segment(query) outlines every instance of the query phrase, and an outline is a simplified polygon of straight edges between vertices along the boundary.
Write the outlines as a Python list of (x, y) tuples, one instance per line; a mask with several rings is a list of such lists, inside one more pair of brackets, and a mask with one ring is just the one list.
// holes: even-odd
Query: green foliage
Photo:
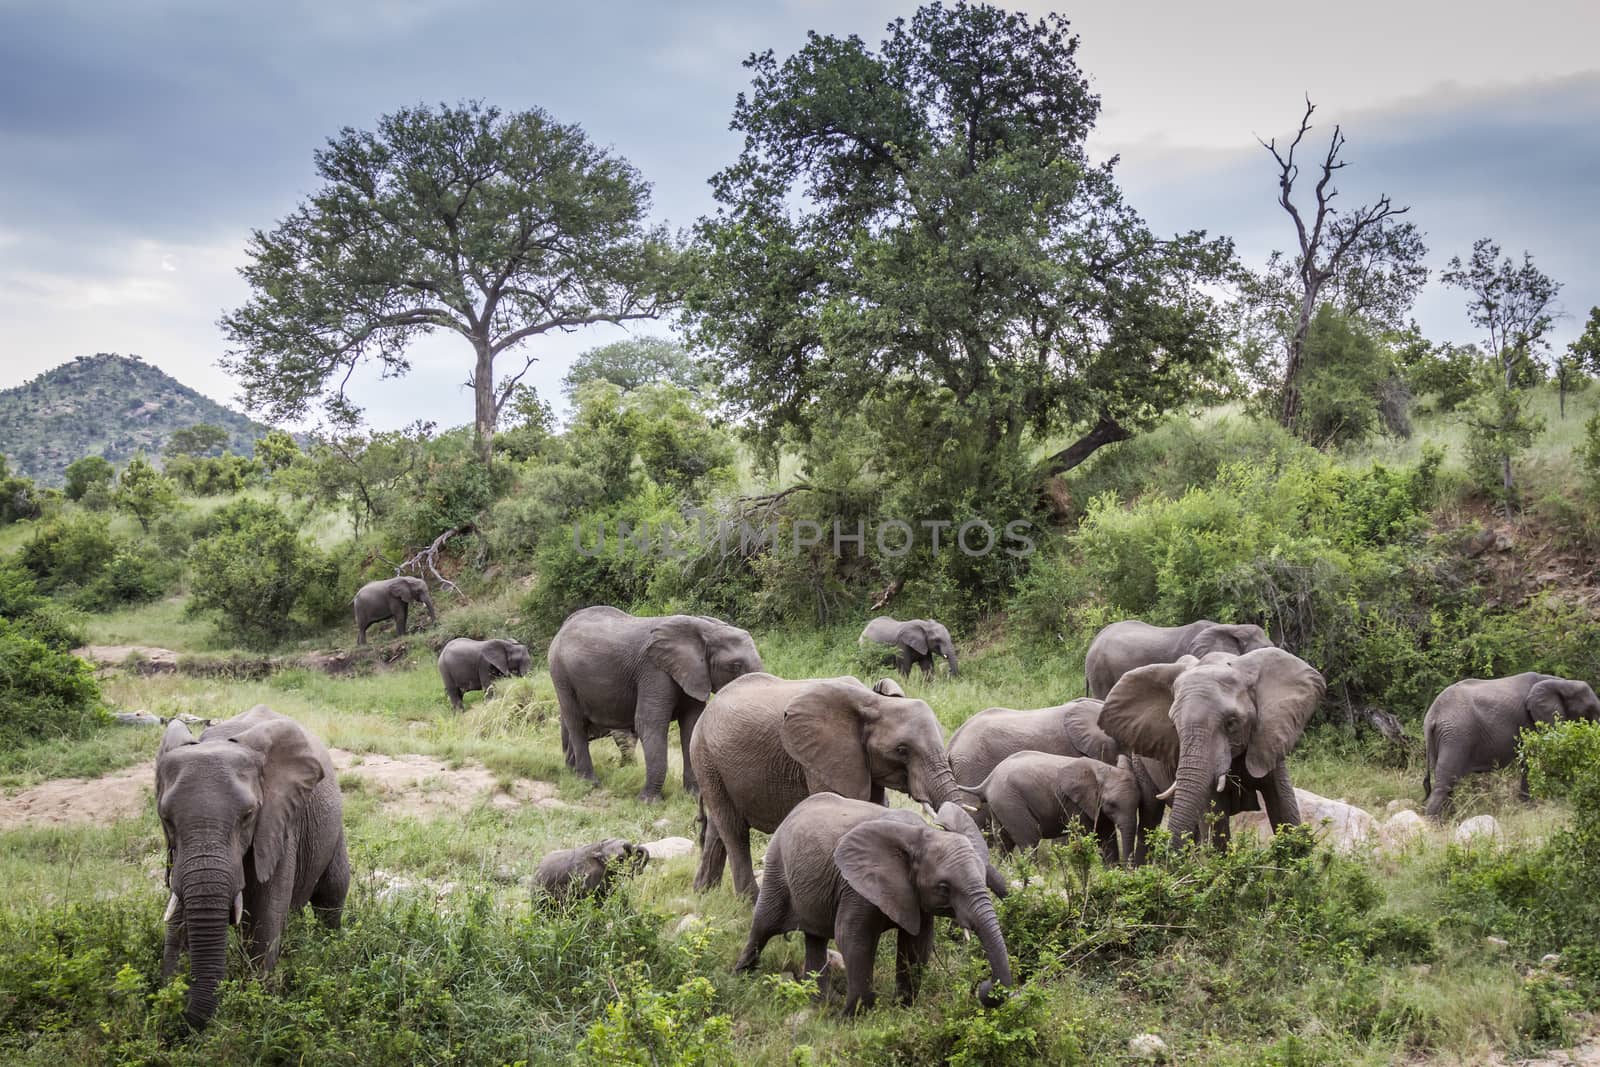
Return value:
[(1462, 409), (1462, 419), (1467, 428), (1466, 457), (1469, 474), (1475, 486), (1493, 500), (1508, 507), (1519, 501), (1513, 472), (1515, 463), (1531, 446), (1535, 438), (1546, 430), (1543, 417), (1529, 415), (1526, 395), (1523, 390), (1507, 386), (1498, 373), (1489, 369), (1481, 394)]
[(1338, 312), (1331, 304), (1323, 304), (1312, 320), (1304, 344), (1305, 371), (1300, 379), (1301, 407), (1296, 429), (1308, 440), (1321, 446), (1339, 445), (1366, 440), (1380, 427), (1380, 404), (1397, 376), (1394, 359), (1390, 352), (1355, 320)]
[(120, 473), (113, 499), (117, 508), (134, 516), (139, 522), (142, 529), (148, 532), (151, 520), (175, 508), (177, 501), (177, 489), (173, 483), (140, 454), (133, 457)]
[(103, 518), (83, 513), (65, 515), (39, 527), (18, 554), (18, 561), (30, 571), (42, 591), (70, 601), (76, 606), (91, 611), (108, 610), (124, 604), (140, 603), (157, 598), (176, 581), (178, 565), (174, 559), (161, 559), (150, 545), (134, 543), (113, 534)]
[(196, 543), (190, 553), (191, 581), (190, 612), (213, 613), (221, 633), (250, 647), (266, 647), (285, 638), (306, 622), (305, 614), (296, 612), (313, 597), (312, 615), (321, 615), (326, 609), (327, 562), (299, 533), (294, 524), (272, 505), (243, 498), (219, 510), (213, 517), (211, 533)]
[(1583, 438), (1578, 450), (1579, 460), (1592, 496), (1600, 499), (1600, 411), (1598, 411), (1585, 422)]
[(280, 430), (273, 430), (256, 442), (255, 457), (262, 467), (269, 475), (291, 466), (302, 456), (298, 443), (287, 433)]
[(31, 620), (0, 617), (0, 750), (54, 739), (83, 737), (105, 722), (105, 715), (98, 686), (88, 663), (41, 640), (40, 626)]
[(169, 435), (162, 454), (170, 458), (182, 456), (203, 457), (217, 455), (228, 443), (228, 433), (223, 427), (207, 423), (200, 423), (175, 430)]
[(736, 1064), (731, 1041), (731, 1021), (726, 1015), (714, 1013), (716, 994), (712, 983), (703, 976), (688, 978), (667, 993), (657, 990), (637, 967), (629, 966), (619, 984), (618, 997), (606, 1009), (604, 1017), (593, 1024), (576, 1050), (580, 1063), (612, 1066), (635, 1065), (642, 1067), (713, 1067)]
[(0, 527), (24, 519), (37, 518), (42, 512), (40, 492), (31, 479), (21, 475), (11, 473), (5, 456), (0, 454)]
[(853, 1039), (853, 1060), (900, 1067), (937, 1063), (961, 1067), (1001, 1067), (1046, 1062), (1064, 1067), (1081, 1067), (1091, 1062), (1082, 1051), (1071, 1028), (1051, 1019), (1043, 986), (1029, 985), (1013, 992), (997, 1009), (977, 1007), (932, 1018), (921, 1012), (888, 1023), (867, 1023)]
[(495, 452), (519, 461), (525, 461), (544, 456), (551, 447), (556, 424), (554, 414), (549, 404), (539, 397), (537, 391), (531, 386), (519, 383), (513, 390), (501, 412), (499, 429), (494, 442)]
[(217, 456), (176, 455), (166, 463), (164, 473), (186, 492), (198, 496), (234, 495), (255, 482), (262, 468), (255, 460), (229, 453)]
[(65, 471), (65, 494), (69, 500), (80, 501), (93, 487), (109, 487), (115, 476), (115, 467), (102, 455), (86, 455), (68, 465)]
[(707, 393), (709, 384), (705, 370), (681, 344), (665, 338), (646, 336), (615, 342), (589, 349), (578, 356), (562, 380), (562, 390), (569, 400), (576, 400), (581, 389), (588, 383), (598, 381), (609, 382), (625, 393), (650, 385), (661, 384), (673, 385), (696, 395)]

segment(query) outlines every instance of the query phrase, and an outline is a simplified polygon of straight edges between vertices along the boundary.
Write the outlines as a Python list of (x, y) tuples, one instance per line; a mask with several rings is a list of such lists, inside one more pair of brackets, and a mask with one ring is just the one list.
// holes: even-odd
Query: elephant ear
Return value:
[(922, 620), (912, 620), (902, 624), (897, 635), (897, 639), (919, 655), (927, 655), (929, 651), (928, 633), (926, 623)]
[(671, 616), (657, 621), (652, 627), (650, 639), (646, 646), (646, 655), (661, 669), (671, 676), (681, 689), (693, 699), (704, 702), (710, 698), (711, 684), (702, 629), (706, 624), (704, 620), (691, 616)]
[(927, 829), (890, 819), (874, 819), (859, 825), (844, 835), (834, 849), (834, 861), (845, 880), (855, 891), (885, 914), (894, 924), (913, 936), (920, 932), (923, 918), (911, 873), (911, 859)]
[(1062, 718), (1064, 730), (1071, 745), (1081, 754), (1099, 761), (1114, 764), (1120, 754), (1117, 741), (1101, 727), (1099, 721), (1103, 708), (1103, 703), (1099, 701), (1089, 701), (1094, 707), (1087, 706), (1082, 702), (1075, 702), (1066, 706)]
[(1532, 724), (1551, 723), (1569, 717), (1573, 705), (1582, 705), (1581, 691), (1590, 689), (1586, 683), (1551, 677), (1542, 680), (1533, 685), (1525, 701), (1524, 707)]
[(1151, 758), (1170, 768), (1177, 765), (1179, 754), (1179, 739), (1170, 717), (1174, 685), (1179, 676), (1198, 661), (1192, 656), (1184, 656), (1174, 663), (1146, 665), (1127, 672), (1114, 685), (1104, 701), (1097, 725), (1124, 750)]
[(1246, 746), (1246, 769), (1252, 777), (1266, 777), (1295, 745), (1323, 697), (1326, 687), (1325, 679), (1318, 671), (1291, 653), (1274, 647), (1247, 653), (1234, 659), (1235, 669), (1243, 673), (1251, 687), (1257, 708), (1256, 722)]
[(882, 696), (898, 698), (903, 698), (907, 695), (898, 682), (891, 678), (885, 677), (880, 679), (872, 685), (872, 691)]
[(509, 662), (505, 643), (500, 641), (491, 641), (485, 643), (482, 649), (482, 654), (484, 658), (496, 672), (503, 676), (508, 676), (512, 674)]
[(946, 801), (939, 809), (935, 816), (935, 822), (941, 829), (962, 835), (972, 846), (985, 868), (985, 878), (987, 886), (996, 897), (1003, 898), (1008, 894), (1008, 887), (1004, 877), (990, 860), (988, 845), (973, 819), (964, 808), (952, 801)]
[(785, 707), (780, 728), (780, 740), (786, 752), (804, 768), (809, 792), (831, 791), (845, 797), (860, 800), (870, 800), (872, 785), (862, 733), (862, 720), (865, 709), (862, 697), (870, 692), (858, 684), (827, 681), (809, 685)]
[(256, 816), (255, 831), (251, 846), (257, 882), (268, 882), (292, 843), (294, 832), (312, 790), (325, 777), (323, 763), (304, 730), (290, 719), (275, 715), (273, 721), (264, 721), (228, 740), (261, 754), (262, 759), (261, 784), (261, 804)]
[(173, 720), (168, 726), (162, 737), (156, 761), (156, 797), (158, 802), (168, 786), (168, 774), (166, 764), (166, 757), (177, 748), (199, 743), (182, 721)]

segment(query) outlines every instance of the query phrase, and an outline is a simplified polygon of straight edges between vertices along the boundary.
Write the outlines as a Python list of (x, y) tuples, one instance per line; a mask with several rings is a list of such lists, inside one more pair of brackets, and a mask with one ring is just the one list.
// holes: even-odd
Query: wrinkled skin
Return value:
[(362, 586), (352, 601), (357, 631), (357, 645), (366, 646), (368, 628), (377, 622), (394, 619), (397, 637), (406, 635), (409, 605), (420, 603), (427, 608), (430, 624), (438, 623), (435, 606), (425, 582), (420, 578), (405, 576), (369, 582)]
[(990, 894), (1005, 895), (1004, 881), (988, 862), (987, 849), (974, 824), (956, 804), (944, 804), (931, 827), (917, 814), (823, 792), (804, 800), (782, 821), (767, 848), (761, 891), (755, 907), (750, 938), (734, 969), (737, 973), (755, 969), (764, 945), (773, 937), (797, 929), (805, 935), (805, 971), (818, 974), (819, 996), (827, 995), (826, 950), (829, 939), (837, 941), (845, 963), (847, 986), (846, 1013), (872, 1006), (872, 968), (879, 938), (890, 929), (897, 931), (896, 986), (900, 1003), (911, 1004), (933, 947), (935, 916), (949, 917), (980, 939), (993, 975), (979, 986), (979, 997), (989, 1007), (1000, 1003), (993, 990), (1012, 984), (1005, 942)]
[[(1462, 776), (1491, 770), (1518, 762), (1517, 743), (1520, 732), (1539, 724), (1567, 720), (1600, 721), (1600, 703), (1589, 683), (1529, 672), (1498, 679), (1468, 679), (1453, 684), (1441, 692), (1427, 711), (1423, 725), (1427, 766), (1424, 781), (1426, 815), (1437, 820), (1449, 810), (1452, 791)], [(1520, 788), (1524, 799), (1528, 798), (1527, 771), (1523, 766)]]
[(588, 742), (608, 731), (627, 731), (637, 736), (644, 750), (646, 779), (639, 798), (647, 803), (660, 801), (667, 772), (668, 726), (678, 722), (684, 763), (683, 784), (687, 793), (699, 792), (690, 741), (709, 696), (743, 675), (763, 669), (761, 659), (748, 632), (712, 618), (694, 616), (636, 617), (615, 608), (602, 606), (579, 610), (566, 620), (549, 648), (550, 671), (560, 708), (562, 746), (566, 762), (578, 776), (597, 783)]
[(156, 804), (167, 847), (168, 884), (171, 891), (162, 967), (164, 979), (176, 973), (183, 951), (190, 957), (190, 983), (184, 1019), (194, 1028), (205, 1027), (216, 1009), (218, 985), (225, 976), (228, 925), (239, 924), (245, 952), (258, 973), (271, 970), (277, 960), (287, 916), (309, 904), (328, 927), (339, 926), (350, 877), (338, 783), (325, 745), (292, 720), (260, 705), (237, 717), (208, 727), (197, 740), (181, 722), (171, 723), (163, 737), (156, 763)]
[(649, 856), (645, 849), (621, 839), (609, 838), (594, 844), (551, 852), (542, 859), (536, 870), (534, 878), (538, 889), (555, 901), (564, 903), (582, 896), (592, 896), (600, 900), (608, 895), (618, 879), (638, 874), (648, 864)]
[[(952, 769), (959, 783), (981, 782), (1007, 757), (1026, 750), (1065, 756), (1084, 756), (1115, 765), (1119, 752), (1116, 742), (1098, 726), (1102, 701), (1082, 697), (1059, 706), (1023, 710), (998, 707), (989, 708), (970, 717), (953, 733), (947, 749)], [(980, 807), (979, 826), (985, 825), (988, 816)]]
[(1231, 625), (1202, 620), (1180, 627), (1157, 627), (1134, 619), (1108, 625), (1095, 637), (1086, 654), (1085, 677), (1090, 696), (1104, 701), (1115, 683), (1128, 671), (1147, 665), (1175, 662), (1185, 655), (1201, 658), (1213, 652), (1241, 654), (1273, 646), (1265, 631), (1255, 625)]
[(982, 783), (959, 788), (980, 798), (998, 826), (1002, 848), (1034, 848), (1041, 840), (1057, 838), (1074, 829), (1096, 834), (1103, 856), (1109, 864), (1133, 862), (1138, 837), (1137, 824), (1140, 811), (1140, 790), (1128, 758), (1113, 765), (1089, 758), (1023, 750), (1006, 757)]
[(912, 665), (920, 666), (925, 680), (932, 677), (935, 657), (942, 658), (947, 662), (950, 678), (958, 677), (958, 662), (953, 641), (947, 628), (934, 620), (915, 619), (902, 622), (887, 616), (880, 616), (869, 622), (858, 638), (858, 645), (873, 643), (884, 645), (893, 650), (889, 662), (893, 662), (902, 677), (909, 677)]
[(1240, 811), (1258, 809), (1257, 793), (1264, 799), (1272, 827), (1301, 821), (1285, 760), (1323, 697), (1326, 684), (1321, 674), (1283, 649), (1266, 648), (1239, 656), (1214, 652), (1201, 659), (1186, 655), (1177, 662), (1139, 667), (1120, 678), (1105, 700), (1099, 723), (1125, 752), (1149, 758), (1151, 776), (1172, 782), (1162, 799), (1170, 799), (1169, 828), (1177, 844), (1197, 839), (1208, 806), (1220, 817), (1213, 827), (1213, 843), (1225, 844), (1227, 819)]
[(896, 789), (934, 806), (959, 798), (945, 753), (942, 731), (931, 707), (922, 701), (876, 691), (852, 677), (788, 681), (768, 674), (751, 674), (726, 687), (708, 707), (693, 740), (694, 759), (701, 785), (701, 808), (705, 822), (696, 889), (705, 890), (719, 883), (725, 863), (730, 866), (736, 890), (753, 899), (756, 895), (749, 841), (750, 829), (771, 833), (807, 795), (828, 790), (851, 799), (883, 803), (886, 789)]
[(532, 662), (529, 650), (519, 642), (505, 639), (476, 640), (468, 638), (456, 638), (446, 644), (439, 654), (438, 667), (447, 696), (454, 710), (464, 711), (463, 693), (470, 691), (487, 691), (496, 678), (526, 675), (531, 668)]

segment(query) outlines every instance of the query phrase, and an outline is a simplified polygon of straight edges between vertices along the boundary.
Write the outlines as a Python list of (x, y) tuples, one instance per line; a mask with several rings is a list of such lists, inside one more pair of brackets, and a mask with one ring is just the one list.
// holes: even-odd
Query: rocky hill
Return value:
[(0, 391), (0, 453), (6, 456), (11, 468), (46, 485), (61, 485), (67, 464), (84, 455), (96, 452), (119, 466), (140, 451), (156, 456), (173, 430), (206, 422), (228, 430), (230, 450), (248, 455), (268, 428), (198, 393), (138, 357), (103, 353), (77, 358), (16, 387)]

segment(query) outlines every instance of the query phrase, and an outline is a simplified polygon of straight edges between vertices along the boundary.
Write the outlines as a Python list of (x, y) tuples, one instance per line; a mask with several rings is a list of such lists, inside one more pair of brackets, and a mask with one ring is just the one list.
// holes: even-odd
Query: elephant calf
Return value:
[(632, 876), (643, 870), (649, 859), (647, 851), (642, 847), (617, 838), (610, 838), (589, 845), (547, 853), (538, 866), (534, 875), (536, 886), (557, 903), (565, 903), (583, 896), (604, 899), (619, 878)]
[(911, 1003), (932, 948), (935, 916), (949, 917), (979, 937), (993, 974), (979, 986), (979, 997), (991, 1008), (999, 1002), (992, 990), (1012, 983), (1007, 948), (989, 891), (1005, 895), (1004, 883), (988, 862), (987, 848), (971, 819), (954, 803), (945, 803), (937, 814), (938, 826), (929, 826), (918, 814), (821, 792), (798, 804), (777, 829), (766, 851), (765, 872), (747, 944), (735, 967), (736, 973), (755, 969), (764, 945), (774, 936), (799, 929), (805, 936), (805, 972), (818, 974), (819, 994), (827, 992), (826, 951), (828, 939), (836, 940), (846, 963), (847, 1012), (871, 1006), (873, 965), (879, 938), (890, 929), (898, 931), (896, 986), (901, 1003)]
[(519, 642), (505, 639), (476, 640), (468, 638), (456, 638), (446, 644), (439, 654), (438, 667), (446, 693), (453, 708), (458, 711), (464, 710), (463, 693), (470, 691), (487, 691), (495, 679), (510, 676), (524, 677), (531, 668), (531, 657), (528, 649)]
[(952, 638), (947, 628), (937, 621), (926, 619), (900, 621), (888, 616), (880, 616), (868, 623), (858, 638), (858, 645), (877, 644), (892, 650), (891, 659), (901, 676), (908, 677), (913, 664), (920, 666), (925, 679), (932, 677), (935, 656), (946, 660), (951, 678), (958, 677), (958, 662)]
[(383, 620), (394, 619), (397, 636), (404, 636), (407, 631), (408, 610), (411, 604), (419, 603), (426, 607), (431, 624), (438, 623), (435, 606), (424, 580), (416, 577), (403, 576), (369, 582), (362, 586), (353, 599), (352, 604), (357, 630), (357, 645), (367, 645), (367, 632), (370, 626)]
[(1032, 848), (1044, 839), (1060, 837), (1074, 824), (1096, 835), (1107, 863), (1131, 863), (1139, 851), (1137, 827), (1140, 813), (1140, 788), (1126, 756), (1115, 765), (1087, 758), (1023, 750), (1004, 759), (981, 784), (958, 787), (981, 798), (999, 829), (1002, 847)]
[[(1437, 819), (1448, 809), (1453, 788), (1462, 776), (1510, 765), (1517, 760), (1517, 739), (1523, 729), (1563, 719), (1600, 720), (1600, 703), (1589, 683), (1532, 672), (1496, 679), (1468, 679), (1452, 684), (1440, 693), (1425, 715), (1423, 727), (1427, 768), (1424, 779), (1427, 816)], [(1525, 766), (1520, 784), (1523, 797), (1528, 797)]]

